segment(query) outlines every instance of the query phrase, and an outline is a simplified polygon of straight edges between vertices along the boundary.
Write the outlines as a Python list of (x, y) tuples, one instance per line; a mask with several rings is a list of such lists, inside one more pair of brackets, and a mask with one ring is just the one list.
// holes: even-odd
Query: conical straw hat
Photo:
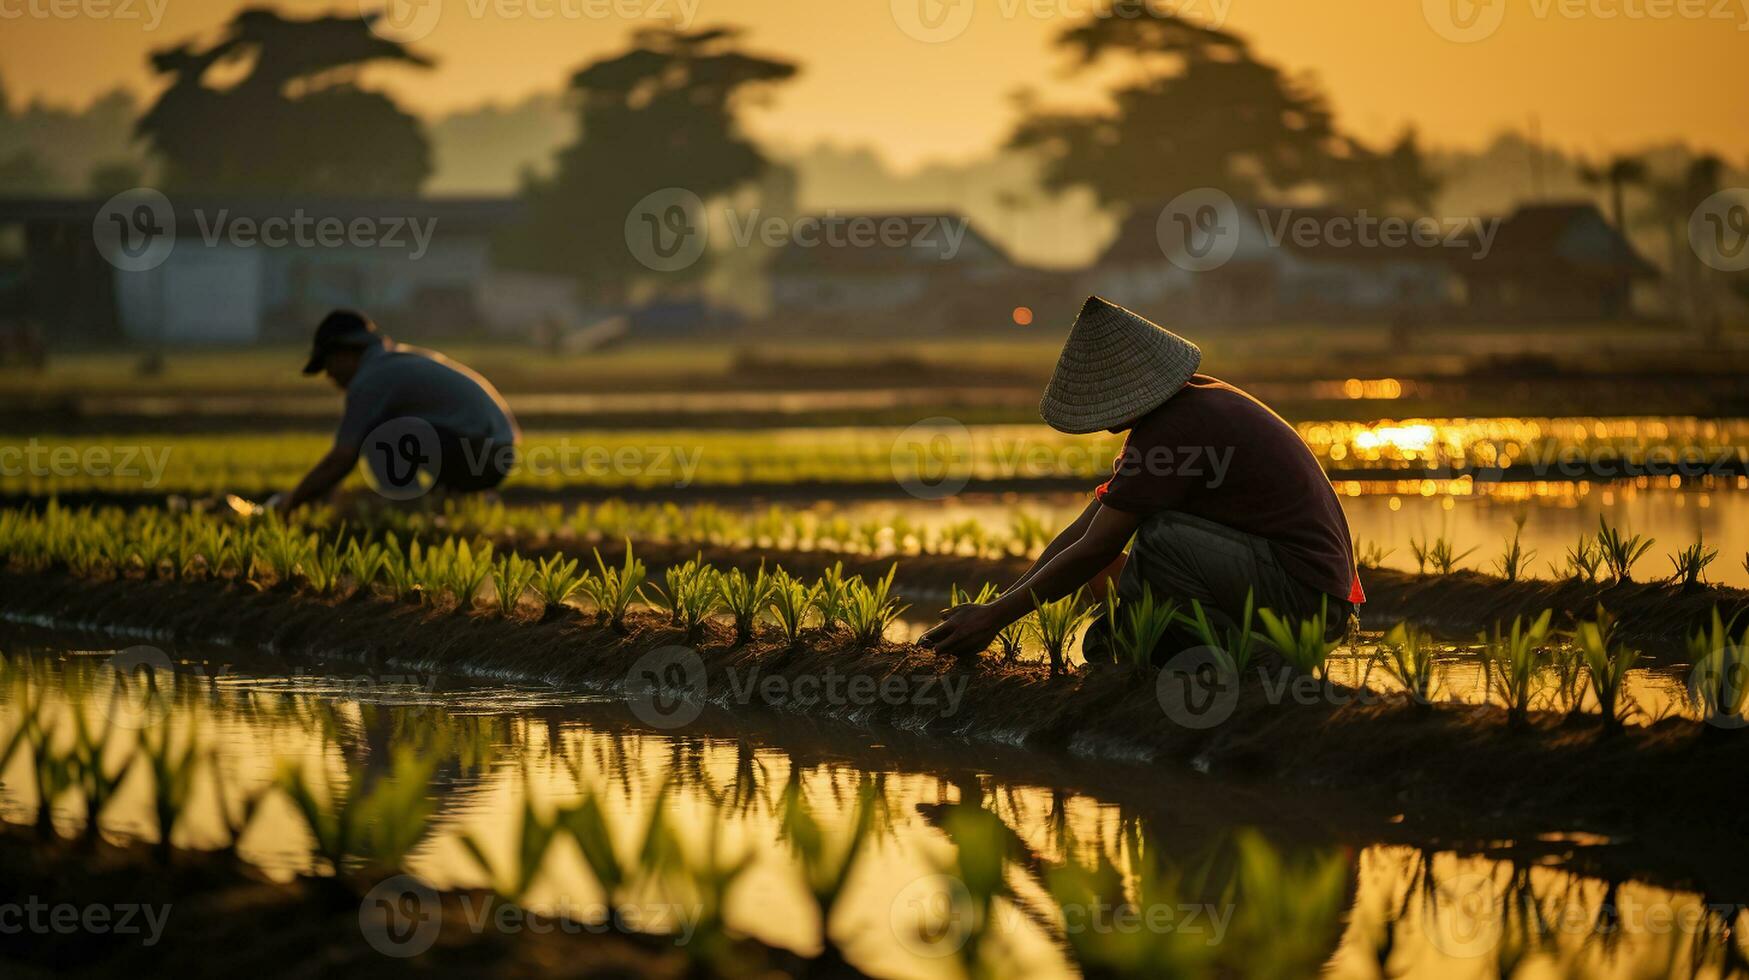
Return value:
[(1091, 433), (1129, 424), (1161, 405), (1179, 391), (1199, 367), (1202, 353), (1196, 345), (1128, 310), (1095, 296), (1089, 297), (1077, 317), (1039, 407), (1045, 422), (1055, 429), (1071, 434)]

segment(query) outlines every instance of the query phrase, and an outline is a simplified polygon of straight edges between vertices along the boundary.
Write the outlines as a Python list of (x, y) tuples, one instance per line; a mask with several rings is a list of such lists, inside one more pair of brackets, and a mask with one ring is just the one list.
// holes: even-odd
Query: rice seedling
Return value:
[(1317, 975), (1328, 954), (1325, 937), (1332, 934), (1344, 910), (1349, 868), (1341, 853), (1313, 850), (1293, 861), (1258, 834), (1248, 830), (1237, 835), (1238, 862), (1234, 900), (1246, 913), (1235, 920), (1234, 934), (1228, 937), (1233, 960), (1228, 964), (1233, 976), (1278, 977)]
[(1386, 633), (1375, 652), (1375, 660), (1388, 675), (1418, 704), (1424, 707), (1431, 706), (1437, 688), (1436, 645), (1428, 633), (1405, 622), (1400, 622)]
[(265, 571), (279, 586), (289, 586), (295, 576), (301, 573), (315, 542), (314, 536), (305, 537), (292, 531), (289, 525), (276, 517), (271, 517), (257, 532), (253, 566), (247, 573), (251, 580), (261, 583), (257, 571)]
[(1509, 583), (1518, 581), (1537, 554), (1536, 550), (1522, 548), (1521, 537), (1524, 524), (1523, 515), (1515, 520), (1515, 531), (1502, 553), (1494, 562), (1496, 568), (1504, 579)]
[(1065, 653), (1082, 626), (1092, 613), (1092, 609), (1084, 604), (1084, 587), (1071, 594), (1050, 602), (1043, 602), (1033, 593), (1034, 613), (1032, 628), (1048, 657), (1050, 677), (1062, 676), (1066, 671)]
[[(144, 759), (152, 776), (153, 808), (158, 828), (157, 851), (161, 861), (168, 862), (173, 847), (172, 840), (176, 824), (187, 808), (196, 772), (201, 758), (198, 731), (192, 714), (180, 747), (176, 745), (169, 723), (140, 730), (138, 738), (138, 752)], [(155, 688), (147, 696), (157, 698), (163, 697)]]
[(1080, 859), (1071, 848), (1064, 863), (1052, 865), (1044, 874), (1044, 889), (1059, 912), (1061, 939), (1084, 977), (1133, 977), (1148, 976), (1199, 977), (1212, 975), (1218, 947), (1181, 930), (1163, 929), (1114, 930), (1079, 927), (1069, 917), (1089, 908), (1112, 909), (1124, 914), (1150, 908), (1182, 907), (1189, 899), (1182, 875), (1149, 856), (1138, 861), (1130, 876), (1117, 866), (1104, 847), (1097, 847), (1091, 860)]
[(1704, 571), (1718, 556), (1718, 550), (1704, 547), (1704, 540), (1698, 538), (1695, 543), (1668, 557), (1674, 568), (1673, 581), (1678, 582), (1684, 591), (1693, 591), (1699, 589), (1703, 583)]
[(778, 625), (788, 645), (793, 646), (798, 643), (807, 615), (813, 607), (819, 585), (809, 586), (792, 576), (780, 567), (772, 578), (767, 604), (767, 609)]
[(1156, 598), (1148, 584), (1144, 583), (1141, 598), (1121, 602), (1115, 590), (1108, 591), (1104, 603), (1104, 611), (1114, 649), (1120, 662), (1143, 668), (1152, 667), (1155, 650), (1179, 618), (1177, 601), (1169, 598), (1162, 601)]
[(537, 565), (512, 552), (500, 557), (493, 565), (491, 575), (494, 585), (499, 614), (506, 618), (513, 616), (524, 592), (529, 589), (537, 573)]
[(442, 546), (427, 553), (437, 555), (437, 581), (450, 592), (456, 601), (455, 613), (459, 615), (471, 613), (480, 591), (493, 569), (493, 546), (488, 542), (482, 542), (476, 549), (465, 539), (450, 538), (444, 541)]
[(40, 716), (23, 727), (24, 742), (32, 763), (32, 773), (37, 806), (34, 825), (39, 838), (50, 839), (56, 836), (52, 818), (55, 801), (76, 785), (76, 774), (72, 752), (57, 746), (59, 724), (44, 724)]
[[(542, 870), (547, 854), (560, 833), (567, 829), (561, 822), (569, 815), (563, 812), (550, 816), (542, 816), (533, 800), (525, 797), (518, 832), (509, 865), (501, 867), (488, 856), (487, 849), (473, 833), (464, 833), (460, 839), (466, 853), (486, 877), (490, 887), (497, 899), (510, 905), (519, 902), (525, 897)], [(585, 800), (586, 807), (592, 800)]]
[(363, 544), (355, 538), (349, 542), (344, 561), (346, 575), (351, 579), (357, 596), (368, 597), (377, 581), (384, 573), (389, 563), (389, 546), (383, 543), (375, 542)]
[(272, 782), (262, 784), (253, 789), (237, 794), (234, 804), (224, 778), (217, 750), (208, 750), (206, 770), (210, 774), (216, 809), (227, 833), (226, 851), (234, 855), (244, 835), (252, 824), (263, 802), (276, 787)]
[(717, 579), (717, 603), (719, 608), (730, 615), (734, 624), (736, 644), (746, 643), (752, 638), (760, 614), (764, 612), (770, 598), (773, 583), (762, 562), (755, 575), (748, 576), (738, 568), (732, 568)]
[(70, 775), (82, 794), (86, 808), (85, 840), (92, 844), (99, 838), (101, 815), (113, 799), (120, 785), (124, 781), (136, 758), (137, 745), (129, 747), (118, 764), (112, 768), (106, 760), (114, 754), (111, 750), (116, 728), (107, 717), (101, 728), (94, 733), (83, 711), (75, 707), (72, 711), (74, 738)]
[(1728, 729), (1743, 728), (1746, 722), (1745, 707), (1749, 700), (1749, 628), (1745, 629), (1740, 639), (1733, 640), (1732, 634), (1738, 615), (1726, 621), (1715, 604), (1709, 626), (1704, 626), (1687, 638), (1689, 658), (1692, 664), (1687, 686), (1689, 700), (1707, 722)]
[(1460, 553), (1455, 553), (1454, 544), (1442, 535), (1433, 545), (1426, 558), (1440, 575), (1450, 575), (1456, 570), (1458, 563), (1473, 553), (1476, 549), (1472, 548)]
[(1417, 574), (1422, 575), (1426, 574), (1430, 551), (1430, 544), (1424, 535), (1418, 538), (1411, 537), (1409, 544), (1417, 565)]
[(1010, 550), (1023, 557), (1031, 555), (1045, 546), (1051, 539), (1052, 532), (1038, 516), (1022, 512), (1011, 517), (1009, 532)]
[(364, 768), (349, 765), (344, 786), (336, 786), (325, 778), (320, 792), (303, 765), (283, 767), (276, 782), (300, 816), (313, 842), (315, 853), (338, 875), (348, 857), (362, 857), (381, 869), (396, 870), (428, 832), (430, 816), (435, 804), (428, 790), (439, 752), (423, 752), (404, 744), (394, 751), (390, 768), (376, 778), (366, 791), (368, 776)]
[(568, 600), (579, 591), (583, 583), (583, 576), (578, 573), (579, 563), (577, 559), (566, 559), (564, 555), (555, 553), (542, 559), (533, 571), (530, 583), (543, 605), (542, 621), (550, 621), (560, 616), (567, 608)]
[(557, 818), (559, 827), (573, 839), (606, 898), (610, 917), (615, 928), (629, 931), (624, 909), (628, 897), (640, 879), (648, 879), (665, 872), (679, 863), (681, 857), (676, 840), (666, 823), (665, 810), (669, 787), (665, 784), (659, 788), (651, 805), (642, 840), (629, 860), (620, 854), (606, 810), (595, 791), (589, 790), (577, 806), (562, 811)]
[(594, 605), (600, 617), (617, 629), (623, 629), (627, 612), (632, 602), (641, 595), (641, 590), (646, 578), (645, 563), (635, 558), (630, 540), (625, 539), (625, 559), (619, 568), (611, 568), (606, 565), (598, 548), (593, 553), (600, 573), (587, 576), (580, 590)]
[(1327, 681), (1328, 657), (1340, 644), (1340, 640), (1326, 640), (1328, 607), (1326, 601), (1321, 601), (1319, 612), (1303, 619), (1281, 616), (1266, 608), (1258, 609), (1257, 614), (1263, 625), (1260, 638), (1271, 647), (1293, 668), (1303, 674), (1317, 677), (1320, 682)]
[(828, 633), (836, 629), (845, 621), (849, 590), (849, 583), (844, 576), (842, 562), (836, 562), (826, 569), (818, 583), (814, 606), (820, 617), (821, 628)]
[(1619, 583), (1630, 583), (1632, 566), (1653, 546), (1655, 540), (1637, 535), (1627, 536), (1607, 523), (1606, 519), (1600, 515), (1597, 541), (1600, 554), (1611, 575)]
[(1393, 553), (1395, 549), (1384, 549), (1378, 542), (1368, 541), (1363, 545), (1357, 541), (1354, 550), (1354, 559), (1357, 567), (1374, 569), (1382, 567), (1386, 559)]
[(833, 916), (858, 859), (873, 837), (880, 803), (875, 782), (864, 777), (859, 783), (855, 808), (843, 840), (833, 846), (806, 801), (799, 781), (793, 780), (786, 785), (778, 806), (778, 833), (800, 863), (805, 887), (817, 910), (822, 936), (829, 955), (836, 952), (829, 932)]
[(302, 567), (304, 583), (316, 596), (325, 597), (334, 593), (339, 586), (345, 565), (344, 559), (338, 548), (333, 543), (322, 543), (312, 547)]
[(689, 641), (696, 637), (703, 622), (714, 608), (718, 589), (717, 583), (720, 573), (708, 564), (702, 564), (700, 555), (678, 566), (670, 566), (665, 572), (666, 589), (651, 583), (648, 587), (656, 596), (652, 604), (669, 611), (671, 624), (684, 628)]
[(1203, 645), (1224, 654), (1235, 676), (1243, 674), (1249, 666), (1254, 653), (1257, 635), (1252, 628), (1256, 613), (1253, 590), (1248, 589), (1242, 617), (1238, 622), (1223, 630), (1217, 628), (1207, 615), (1199, 600), (1192, 599), (1191, 614), (1178, 613), (1178, 619), (1194, 632)]
[(843, 610), (844, 621), (854, 640), (862, 646), (873, 646), (882, 640), (887, 629), (909, 606), (899, 604), (890, 594), (897, 567), (896, 563), (889, 567), (889, 572), (872, 586), (865, 583), (860, 576), (853, 577), (846, 585)]
[(421, 546), (417, 540), (412, 541), (409, 549), (404, 552), (400, 547), (397, 539), (392, 531), (385, 535), (385, 552), (381, 580), (390, 598), (395, 601), (400, 601), (420, 588), (422, 559), (419, 553)]
[(1527, 625), (1522, 617), (1514, 617), (1510, 628), (1503, 632), (1497, 623), (1491, 634), (1479, 634), (1480, 654), (1485, 679), (1484, 702), (1488, 699), (1494, 686), (1498, 686), (1512, 723), (1524, 724), (1537, 693), (1537, 677), (1545, 656), (1553, 610), (1546, 609)]
[(1550, 702), (1569, 716), (1579, 713), (1583, 707), (1586, 684), (1586, 666), (1584, 653), (1576, 646), (1565, 641), (1552, 645), (1548, 650), (1548, 666), (1554, 682), (1549, 692)]
[(1574, 545), (1567, 547), (1565, 554), (1565, 569), (1557, 568), (1551, 563), (1550, 567), (1556, 578), (1567, 577), (1573, 580), (1590, 583), (1596, 581), (1598, 572), (1603, 564), (1603, 556), (1593, 535), (1581, 534)]
[(1616, 642), (1613, 635), (1615, 621), (1600, 604), (1595, 619), (1578, 623), (1575, 630), (1575, 641), (1584, 656), (1592, 694), (1596, 700), (1605, 730), (1617, 730), (1621, 728), (1626, 710), (1631, 706), (1631, 699), (1625, 692), (1626, 675), (1640, 659), (1641, 653)]

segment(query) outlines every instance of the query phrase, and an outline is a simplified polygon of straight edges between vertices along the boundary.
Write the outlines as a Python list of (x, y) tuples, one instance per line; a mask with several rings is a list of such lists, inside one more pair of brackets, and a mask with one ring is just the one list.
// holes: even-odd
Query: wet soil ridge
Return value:
[(1409, 815), (1473, 814), (1478, 826), (1510, 827), (1513, 833), (1575, 829), (1686, 841), (1672, 859), (1704, 878), (1718, 860), (1749, 864), (1738, 843), (1749, 828), (1749, 781), (1724, 777), (1749, 765), (1749, 736), (1679, 717), (1610, 733), (1598, 716), (1534, 712), (1515, 725), (1498, 706), (1432, 705), (1323, 682), (1268, 664), (1239, 684), (1184, 691), (1153, 670), (1112, 664), (1050, 679), (1039, 665), (953, 662), (907, 644), (859, 645), (843, 632), (806, 631), (794, 646), (767, 627), (739, 644), (727, 625), (707, 621), (692, 637), (655, 614), (633, 613), (621, 629), (576, 612), (542, 622), (527, 609), (516, 619), (366, 598), (321, 600), (287, 591), (258, 591), (225, 582), (114, 581), (95, 583), (54, 574), (0, 574), (0, 612), (6, 619), (166, 644), (217, 644), (404, 673), (425, 672), (533, 683), (624, 697), (641, 722), (680, 731), (712, 704), (735, 711), (773, 711), (954, 739), (1157, 762), (1244, 780), (1341, 791)]

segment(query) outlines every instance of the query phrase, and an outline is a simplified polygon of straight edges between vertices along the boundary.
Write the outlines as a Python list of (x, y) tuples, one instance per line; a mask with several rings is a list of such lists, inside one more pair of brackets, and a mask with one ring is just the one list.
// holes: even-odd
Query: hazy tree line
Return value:
[[(526, 122), (485, 112), (428, 126), (359, 77), (372, 64), (430, 68), (429, 56), (374, 34), (361, 17), (290, 18), (264, 8), (240, 12), (211, 45), (179, 44), (150, 55), (166, 88), (143, 112), (123, 93), (106, 96), (82, 113), (11, 104), (0, 89), (0, 194), (99, 192), (148, 180), (169, 192), (415, 195), (430, 184), (441, 153), (433, 148), (434, 131), (454, 141), (456, 165), (481, 170), (490, 151), (522, 170), (515, 183), (532, 219), (499, 244), (506, 264), (578, 277), (596, 290), (620, 289), (642, 272), (623, 246), (621, 227), (629, 208), (651, 191), (681, 185), (703, 197), (794, 196), (794, 166), (748, 138), (740, 125), (747, 104), (773, 94), (805, 68), (779, 57), (752, 53), (736, 29), (639, 31), (624, 52), (578, 67), (557, 97), (531, 101)], [(1599, 200), (1614, 222), (1635, 232), (1654, 260), (1678, 262), (1678, 223), (1727, 176), (1723, 162), (1702, 154), (1578, 161), (1508, 138), (1475, 155), (1427, 154), (1410, 130), (1389, 146), (1370, 146), (1347, 131), (1316, 84), (1259, 59), (1239, 36), (1166, 16), (1091, 18), (1063, 29), (1056, 42), (1082, 73), (1122, 64), (1104, 109), (1057, 109), (1030, 92), (1016, 93), (1019, 120), (1000, 158), (1024, 158), (1033, 185), (994, 188), (992, 206), (1005, 213), (1072, 197), (1110, 218), (1194, 187), (1217, 186), (1242, 199), (1290, 198), (1383, 212), (1425, 213), (1487, 195), (1486, 188), (1530, 185), (1521, 197), (1580, 194)], [(515, 156), (518, 135), (538, 160)], [(570, 116), (562, 131), (548, 131), (560, 111)], [(709, 275), (708, 260), (690, 271)]]

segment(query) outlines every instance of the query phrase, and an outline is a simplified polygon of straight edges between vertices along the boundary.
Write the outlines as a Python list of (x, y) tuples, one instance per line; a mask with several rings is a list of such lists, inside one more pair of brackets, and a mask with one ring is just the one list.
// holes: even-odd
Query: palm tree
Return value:
[(1635, 157), (1615, 156), (1609, 162), (1606, 168), (1599, 169), (1583, 163), (1579, 169), (1579, 175), (1584, 182), (1592, 186), (1608, 186), (1611, 194), (1612, 220), (1618, 232), (1625, 238), (1627, 234), (1625, 223), (1625, 187), (1629, 184), (1644, 184), (1647, 178), (1647, 172), (1643, 161)]

